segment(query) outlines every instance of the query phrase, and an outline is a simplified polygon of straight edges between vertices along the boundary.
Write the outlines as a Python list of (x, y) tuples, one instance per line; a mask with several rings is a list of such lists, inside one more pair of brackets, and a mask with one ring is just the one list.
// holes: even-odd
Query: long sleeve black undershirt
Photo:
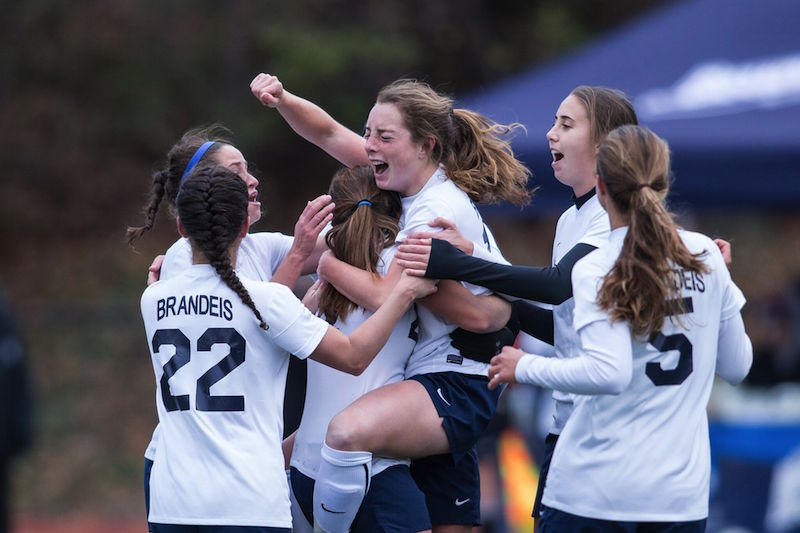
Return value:
[(500, 264), (469, 256), (459, 250), (446, 241), (438, 239), (432, 239), (431, 253), (425, 277), (436, 279), (450, 279), (469, 282), (489, 289), (495, 292), (545, 303), (557, 305), (572, 297), (571, 272), (576, 262), (596, 248), (588, 244), (578, 243), (553, 267), (536, 267)]

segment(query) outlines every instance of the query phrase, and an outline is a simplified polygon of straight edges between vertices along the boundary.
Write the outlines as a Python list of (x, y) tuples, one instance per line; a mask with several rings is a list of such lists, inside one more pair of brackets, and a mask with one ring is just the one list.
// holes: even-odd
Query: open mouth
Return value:
[(556, 162), (558, 162), (564, 158), (563, 154), (557, 151), (551, 151), (553, 157), (553, 161)]
[(257, 190), (250, 193), (249, 198), (249, 202), (258, 202), (257, 198), (258, 194), (258, 192)]
[(388, 168), (388, 164), (384, 162), (378, 161), (374, 161), (372, 162), (373, 166), (375, 175), (377, 176), (382, 174), (385, 173)]

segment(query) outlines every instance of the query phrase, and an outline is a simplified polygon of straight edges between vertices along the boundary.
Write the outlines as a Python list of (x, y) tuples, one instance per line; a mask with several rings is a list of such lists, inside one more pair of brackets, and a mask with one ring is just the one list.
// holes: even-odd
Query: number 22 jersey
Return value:
[(282, 410), (289, 352), (303, 359), (312, 353), (325, 335), (329, 324), (309, 312), (288, 288), (278, 284), (241, 279), (270, 329), (263, 331), (251, 309), (221, 280), (211, 265), (193, 265), (176, 277), (155, 283), (146, 289), (140, 303), (155, 374), (160, 436), (150, 480), (151, 498), (149, 522), (172, 524), (291, 527), (290, 507), (281, 446), (283, 429)]

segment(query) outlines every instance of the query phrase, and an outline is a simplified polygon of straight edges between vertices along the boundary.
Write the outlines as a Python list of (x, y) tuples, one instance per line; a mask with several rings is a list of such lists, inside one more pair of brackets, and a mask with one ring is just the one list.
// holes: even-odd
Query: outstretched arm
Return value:
[(364, 148), (364, 139), (358, 134), (339, 123), (320, 107), (311, 102), (286, 91), (277, 77), (262, 72), (254, 78), (250, 85), (252, 94), (265, 106), (275, 108), (295, 132), (305, 139), (319, 147), (346, 166), (351, 167), (370, 164)]
[(435, 283), (428, 279), (424, 284), (418, 283), (419, 279), (404, 274), (389, 294), (383, 305), (353, 332), (348, 337), (332, 326), (328, 326), (328, 330), (315, 350), (309, 357), (321, 363), (341, 371), (355, 375), (361, 374), (369, 365), (376, 355), (388, 340), (397, 322), (417, 297), (423, 297), (436, 290)]
[(425, 239), (408, 239), (400, 246), (396, 255), (398, 262), (412, 274), (438, 279), (453, 279), (470, 282), (507, 295), (553, 304), (559, 304), (572, 297), (571, 271), (577, 261), (596, 248), (586, 243), (578, 243), (554, 267), (535, 267), (500, 264), (467, 255), (445, 240), (423, 238)]
[(507, 345), (501, 353), (492, 359), (489, 371), (489, 388), (494, 388), (501, 383), (527, 383), (566, 392), (581, 394), (619, 394), (629, 385), (632, 374), (632, 352), (628, 325), (620, 321), (615, 323), (597, 321), (586, 326), (579, 332), (583, 349), (579, 356), (565, 359), (543, 357), (532, 354), (528, 354)]

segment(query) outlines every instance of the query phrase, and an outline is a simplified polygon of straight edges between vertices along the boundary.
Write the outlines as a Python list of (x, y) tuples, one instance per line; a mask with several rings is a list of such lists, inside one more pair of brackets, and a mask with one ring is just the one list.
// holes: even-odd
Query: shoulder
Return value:
[(724, 263), (721, 253), (718, 247), (711, 238), (701, 233), (682, 229), (678, 229), (678, 233), (681, 239), (691, 253), (696, 254), (701, 254), (705, 253), (708, 259), (702, 259), (709, 264), (711, 262), (716, 269), (717, 262)]
[(160, 277), (162, 279), (173, 277), (190, 266), (192, 253), (190, 243), (187, 238), (180, 238), (167, 249), (161, 270)]
[(248, 233), (242, 241), (243, 244), (247, 243), (248, 246), (282, 246), (288, 242), (290, 245), (293, 240), (292, 236), (285, 235), (279, 232), (257, 232), (253, 233)]

